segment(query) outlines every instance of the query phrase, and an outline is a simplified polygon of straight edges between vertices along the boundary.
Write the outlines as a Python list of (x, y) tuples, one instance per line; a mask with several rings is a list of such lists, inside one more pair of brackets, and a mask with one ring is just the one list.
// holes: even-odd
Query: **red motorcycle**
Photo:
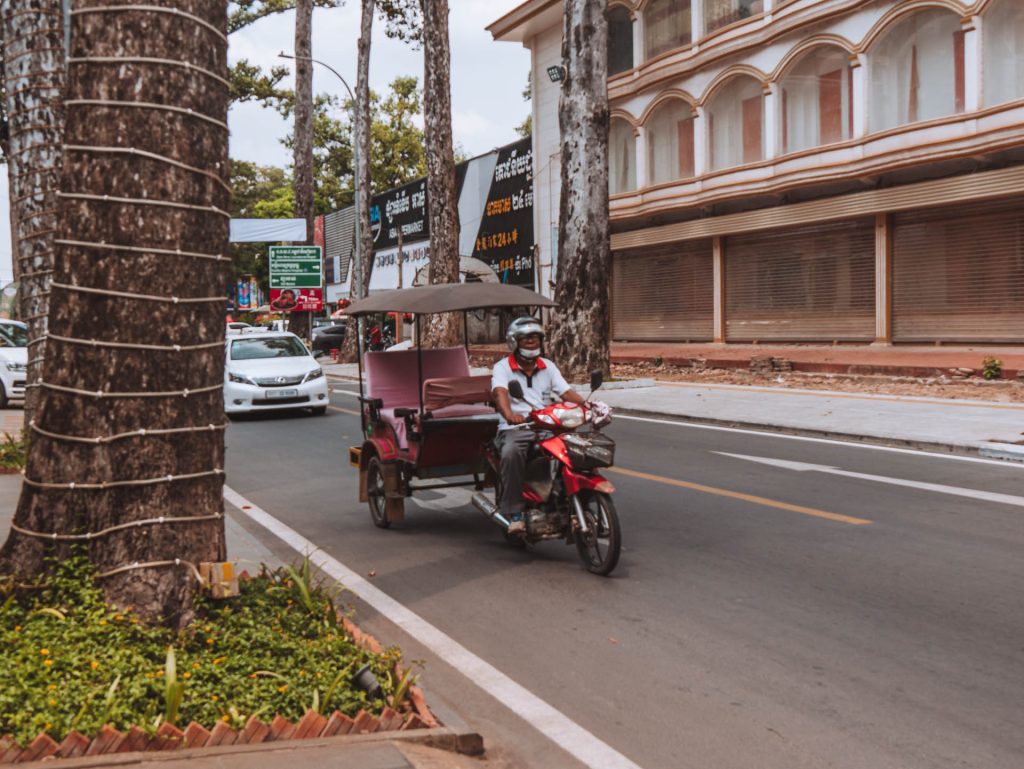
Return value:
[[(614, 463), (614, 441), (600, 430), (610, 419), (607, 408), (591, 403), (584, 406), (563, 402), (530, 412), (527, 426), (512, 429), (535, 429), (537, 441), (527, 458), (522, 494), (527, 506), (524, 516), (526, 533), (505, 535), (514, 543), (523, 544), (558, 539), (575, 545), (584, 567), (593, 574), (609, 575), (617, 565), (621, 550), (621, 532), (619, 520), (611, 496), (615, 486), (597, 471)], [(507, 531), (510, 523), (501, 513), (494, 501), (501, 498), (499, 456), (495, 448), (489, 445), (486, 454), (495, 488), (493, 500), (484, 490), (472, 496), (473, 505)], [(512, 381), (509, 387), (511, 396), (522, 399), (523, 394), (518, 382)], [(591, 377), (591, 395), (601, 384), (600, 371)]]

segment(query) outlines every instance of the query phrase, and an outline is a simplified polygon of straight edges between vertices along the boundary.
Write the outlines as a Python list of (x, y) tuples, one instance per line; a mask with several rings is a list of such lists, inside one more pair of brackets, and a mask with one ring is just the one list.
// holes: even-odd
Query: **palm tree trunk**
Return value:
[(610, 373), (609, 326), (609, 299), (610, 257), (608, 211), (608, 146), (609, 112), (607, 92), (607, 0), (565, 0), (562, 58), (566, 71), (559, 102), (559, 122), (562, 141), (560, 209), (557, 274), (555, 296), (557, 307), (551, 330), (550, 350), (565, 375), (578, 382), (595, 368)]
[[(314, 222), (313, 137), (313, 101), (312, 82), (313, 78), (312, 45), (312, 28), (313, 0), (298, 0), (295, 4), (295, 88), (293, 168), (294, 216), (306, 220), (306, 244), (311, 244)], [(288, 329), (303, 337), (309, 334), (308, 315), (303, 312), (291, 312)]]
[[(459, 281), (459, 227), (451, 117), (450, 54), (448, 17), (449, 11), (447, 0), (421, 0), (423, 23), (423, 44), (425, 68), (424, 87), (424, 123), (426, 150), (428, 208), (430, 239), (429, 283), (455, 283)], [(427, 342), (432, 346), (450, 346), (458, 343), (461, 337), (462, 326), (459, 314), (433, 315), (425, 334)]]
[[(28, 324), (30, 351), (26, 381), (31, 382), (39, 378), (45, 354), (51, 276), (53, 271), (57, 200), (56, 196), (61, 165), (63, 134), (63, 112), (61, 102), (65, 71), (64, 40), (64, 16), (61, 0), (4, 0), (0, 5), (5, 43), (6, 113), (9, 118), (8, 166), (15, 276), (19, 283), (19, 315)], [(31, 388), (26, 391), (24, 420), (27, 426), (35, 414), (39, 390)]]
[(62, 176), (47, 355), (39, 388), (37, 417), (14, 528), (1, 553), (3, 570), (28, 577), (46, 571), (46, 557), (66, 557), (74, 545), (83, 548), (96, 566), (109, 602), (135, 608), (142, 616), (178, 627), (190, 619), (197, 582), (190, 565), (225, 559), (223, 515), (224, 420), (222, 392), (224, 288), (229, 277), (228, 206), (226, 4), (192, 0), (164, 0), (159, 7), (112, 6), (109, 0), (75, 0), (72, 5), (71, 54), (65, 98), (66, 152)]

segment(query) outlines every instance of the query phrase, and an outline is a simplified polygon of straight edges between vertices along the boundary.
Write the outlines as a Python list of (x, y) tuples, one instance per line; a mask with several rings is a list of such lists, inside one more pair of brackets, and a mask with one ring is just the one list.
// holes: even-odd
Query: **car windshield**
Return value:
[(0, 324), (0, 346), (17, 347), (27, 347), (28, 341), (28, 337), (27, 330), (21, 326), (10, 324)]
[(236, 360), (246, 360), (282, 357), (299, 357), (308, 355), (308, 351), (297, 337), (275, 337), (273, 338), (249, 338), (234, 340), (231, 344), (231, 359)]

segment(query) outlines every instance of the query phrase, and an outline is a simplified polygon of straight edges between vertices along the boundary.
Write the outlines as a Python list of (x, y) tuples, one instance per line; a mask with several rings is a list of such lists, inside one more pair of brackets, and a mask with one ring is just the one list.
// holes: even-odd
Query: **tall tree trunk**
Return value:
[[(15, 278), (19, 281), (19, 315), (28, 325), (30, 350), (26, 382), (39, 380), (45, 355), (50, 286), (53, 269), (55, 232), (57, 223), (57, 193), (61, 162), (63, 135), (63, 112), (61, 102), (65, 76), (63, 0), (4, 0), (0, 4), (5, 42), (6, 113), (9, 120), (8, 166)], [(38, 388), (29, 388), (26, 392), (24, 420), (27, 426), (35, 415), (38, 399)]]
[(610, 261), (608, 205), (608, 146), (609, 112), (607, 89), (607, 0), (565, 0), (562, 58), (566, 71), (559, 102), (559, 121), (562, 144), (558, 257), (555, 299), (557, 306), (550, 333), (550, 351), (567, 377), (579, 380), (595, 369), (610, 373), (609, 329), (608, 325)]
[(225, 558), (223, 515), (224, 418), (222, 397), (224, 287), (229, 276), (227, 116), (226, 4), (199, 0), (161, 0), (160, 5), (136, 6), (126, 0), (75, 0), (72, 5), (71, 58), (66, 91), (66, 151), (63, 165), (47, 356), (44, 367), (25, 478), (11, 534), (1, 553), (3, 571), (29, 576), (45, 571), (47, 556), (65, 557), (75, 543), (85, 548), (98, 570), (109, 601), (120, 606), (133, 606), (145, 617), (179, 626), (190, 618), (197, 582), (190, 565)]
[[(357, 79), (353, 109), (355, 116), (355, 138), (358, 160), (358, 166), (354, 185), (356, 192), (356, 212), (360, 225), (360, 240), (354, 245), (361, 256), (362, 274), (362, 285), (358, 284), (358, 274), (354, 263), (350, 266), (356, 276), (352, 283), (355, 288), (354, 297), (361, 298), (367, 296), (373, 265), (373, 239), (370, 221), (371, 184), (370, 131), (371, 121), (369, 76), (372, 26), (375, 10), (375, 0), (363, 0), (358, 51)], [(358, 322), (351, 318), (342, 351), (342, 360), (355, 363), (357, 354)]]
[[(459, 220), (451, 120), (450, 56), (448, 19), (449, 11), (447, 0), (421, 0), (423, 23), (423, 44), (425, 68), (424, 89), (424, 123), (426, 150), (428, 210), (430, 235), (429, 283), (457, 283), (459, 279)], [(458, 313), (431, 316), (425, 336), (430, 346), (450, 346), (460, 343), (462, 326)]]
[[(295, 84), (293, 180), (294, 202), (294, 217), (306, 219), (306, 244), (312, 243), (314, 221), (313, 138), (313, 99), (312, 82), (313, 78), (312, 45), (312, 28), (313, 0), (297, 0), (295, 4)], [(300, 336), (307, 336), (309, 332), (307, 313), (293, 312), (290, 318), (289, 329)]]

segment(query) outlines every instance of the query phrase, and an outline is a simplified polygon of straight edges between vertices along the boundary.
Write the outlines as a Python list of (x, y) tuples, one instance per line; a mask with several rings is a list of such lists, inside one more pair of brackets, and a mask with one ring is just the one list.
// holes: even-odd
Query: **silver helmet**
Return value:
[(530, 334), (539, 334), (543, 343), (544, 337), (544, 330), (542, 324), (536, 318), (525, 316), (514, 319), (509, 325), (506, 334), (506, 340), (509, 348), (513, 353), (517, 351), (520, 338)]

